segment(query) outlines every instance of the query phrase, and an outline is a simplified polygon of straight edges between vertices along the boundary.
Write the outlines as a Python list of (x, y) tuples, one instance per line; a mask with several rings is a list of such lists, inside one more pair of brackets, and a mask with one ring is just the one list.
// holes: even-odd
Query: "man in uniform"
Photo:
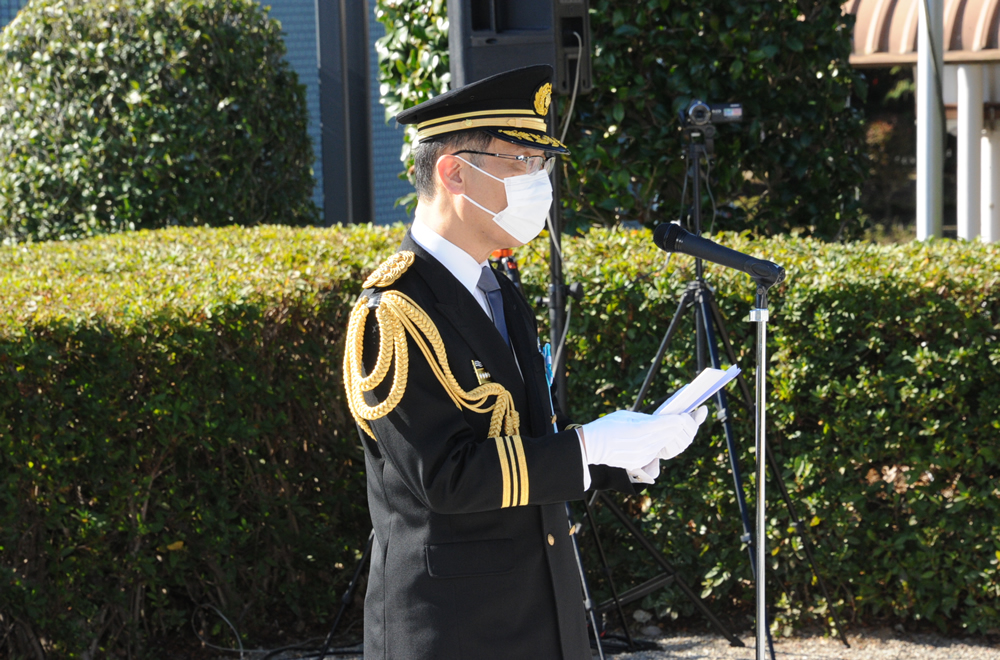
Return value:
[(578, 428), (553, 415), (532, 309), (519, 291), (487, 262), (493, 250), (524, 245), (541, 231), (553, 197), (548, 172), (566, 146), (546, 134), (552, 69), (543, 65), (509, 71), (449, 92), (397, 115), (399, 124), (416, 124), (415, 183), (419, 199), (414, 222), (399, 250), (370, 275), (350, 320), (344, 362), (346, 391), (365, 447), (369, 505), (375, 533), (365, 610), (365, 660), (590, 659), (579, 575), (564, 502), (583, 498), (589, 487), (635, 492), (634, 481), (650, 482), (659, 473), (658, 460), (680, 454), (690, 443), (704, 415), (652, 415), (619, 411)]

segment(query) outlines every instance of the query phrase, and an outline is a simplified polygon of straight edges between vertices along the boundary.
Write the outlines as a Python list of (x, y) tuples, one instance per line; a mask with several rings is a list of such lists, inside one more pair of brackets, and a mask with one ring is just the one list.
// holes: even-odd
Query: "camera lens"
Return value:
[(708, 105), (698, 99), (691, 102), (688, 108), (688, 119), (691, 124), (699, 126), (710, 123), (711, 119), (711, 111)]

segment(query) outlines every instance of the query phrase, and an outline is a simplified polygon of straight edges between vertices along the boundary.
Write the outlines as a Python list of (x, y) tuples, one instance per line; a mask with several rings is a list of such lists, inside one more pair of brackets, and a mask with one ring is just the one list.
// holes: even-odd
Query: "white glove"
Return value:
[[(659, 475), (660, 471), (659, 460), (668, 460), (680, 454), (690, 443), (675, 451), (676, 447), (672, 448), (669, 444), (661, 449), (656, 458), (650, 463), (639, 469), (627, 471), (631, 481), (641, 483), (652, 484)], [(682, 413), (690, 416), (699, 427), (704, 422), (707, 417), (708, 411), (706, 406), (701, 406), (690, 413)]]
[(672, 443), (668, 440), (666, 444), (657, 455), (657, 458), (661, 460), (668, 460), (682, 453), (691, 443), (698, 428), (706, 419), (708, 414), (708, 410), (706, 406), (702, 406), (689, 413), (680, 413), (680, 417), (688, 416), (694, 421), (694, 430), (687, 442), (682, 445), (678, 443)]
[(630, 470), (635, 470), (650, 463), (664, 450), (670, 451), (672, 456), (679, 454), (691, 443), (699, 425), (690, 414), (664, 415), (652, 415), (620, 410), (581, 427), (589, 464), (603, 464)]

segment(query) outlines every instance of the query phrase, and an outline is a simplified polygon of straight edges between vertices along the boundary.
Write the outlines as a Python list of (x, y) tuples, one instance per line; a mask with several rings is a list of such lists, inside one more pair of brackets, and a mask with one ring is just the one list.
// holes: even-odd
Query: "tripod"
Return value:
[[(723, 424), (743, 530), (740, 540), (747, 546), (752, 574), (757, 583), (757, 659), (762, 660), (765, 642), (774, 658), (773, 642), (768, 630), (765, 641), (766, 619), (763, 575), (758, 575), (758, 567), (764, 567), (764, 484), (766, 459), (793, 520), (792, 526), (799, 535), (811, 569), (828, 603), (832, 603), (824, 581), (818, 574), (810, 545), (803, 532), (804, 524), (798, 517), (782, 478), (780, 469), (764, 439), (764, 373), (766, 366), (767, 289), (777, 281), (756, 278), (756, 306), (751, 312), (751, 321), (758, 324), (757, 401), (755, 406), (745, 379), (740, 375), (739, 382), (747, 409), (757, 420), (757, 539), (763, 539), (755, 546), (737, 458), (736, 445), (724, 389), (715, 394), (717, 417)], [(702, 260), (695, 259), (696, 277), (686, 288), (631, 410), (638, 410), (663, 359), (670, 342), (686, 312), (693, 309), (695, 313), (697, 363), (699, 372), (710, 362), (713, 368), (721, 368), (715, 331), (721, 338), (731, 364), (736, 364), (736, 358), (712, 290), (705, 281)], [(700, 233), (701, 205), (701, 184), (700, 161), (712, 154), (715, 129), (712, 125), (687, 126), (684, 131), (688, 144), (688, 175), (693, 181), (693, 228), (696, 235)], [(671, 568), (665, 574), (652, 579), (619, 597), (609, 573), (608, 577), (615, 605), (640, 597), (678, 578)], [(663, 557), (630, 523), (604, 494), (601, 499), (656, 560)], [(702, 603), (685, 589), (685, 594), (703, 611), (717, 628), (722, 628), (707, 612)], [(839, 637), (844, 644), (849, 647), (836, 611), (831, 607)], [(595, 526), (595, 536), (604, 567), (608, 571)], [(587, 512), (593, 524), (590, 507), (597, 495), (587, 503)], [(696, 137), (704, 137), (704, 143), (697, 142)], [(611, 604), (601, 603), (599, 611)]]

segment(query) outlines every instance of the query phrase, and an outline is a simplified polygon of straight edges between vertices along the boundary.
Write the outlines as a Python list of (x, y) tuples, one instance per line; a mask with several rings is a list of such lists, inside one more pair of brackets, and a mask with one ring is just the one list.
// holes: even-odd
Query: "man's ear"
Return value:
[(457, 157), (448, 154), (439, 158), (436, 164), (437, 177), (445, 191), (453, 195), (460, 195), (465, 193), (466, 182), (463, 176), (462, 168), (463, 162)]

